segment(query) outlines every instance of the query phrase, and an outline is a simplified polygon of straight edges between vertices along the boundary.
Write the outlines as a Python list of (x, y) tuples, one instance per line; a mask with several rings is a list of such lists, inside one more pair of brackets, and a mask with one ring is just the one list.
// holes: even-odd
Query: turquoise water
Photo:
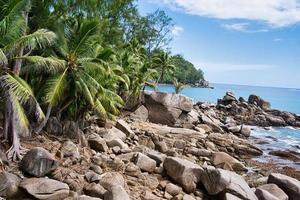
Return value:
[[(223, 84), (211, 84), (215, 89), (201, 88), (185, 88), (181, 93), (194, 99), (195, 102), (202, 101), (216, 103), (218, 98), (222, 98), (227, 91), (233, 91), (238, 99), (239, 95), (247, 99), (250, 94), (255, 94), (270, 102), (272, 107), (278, 109), (288, 111), (295, 113), (300, 114), (300, 89), (280, 88), (265, 87), (249, 86), (233, 85)], [(169, 92), (174, 92), (174, 86), (163, 86), (159, 86), (157, 90)]]
[[(234, 92), (237, 98), (241, 96), (247, 100), (250, 94), (255, 94), (270, 102), (272, 108), (288, 111), (298, 114), (300, 114), (300, 89), (280, 88), (249, 86), (219, 84), (211, 84), (215, 89), (201, 88), (185, 88), (181, 93), (191, 98), (196, 102), (200, 101), (207, 102), (216, 103), (218, 99), (223, 97), (228, 90)], [(253, 127), (251, 135), (253, 138), (257, 138), (269, 142), (266, 144), (256, 144), (264, 151), (264, 155), (257, 158), (258, 161), (266, 162), (271, 160), (283, 166), (291, 166), (300, 170), (300, 163), (295, 163), (291, 161), (281, 159), (277, 157), (267, 154), (272, 150), (293, 150), (300, 153), (300, 129), (296, 129), (291, 127), (271, 128), (267, 130), (263, 128)], [(158, 91), (174, 92), (174, 87), (169, 85), (158, 86)]]

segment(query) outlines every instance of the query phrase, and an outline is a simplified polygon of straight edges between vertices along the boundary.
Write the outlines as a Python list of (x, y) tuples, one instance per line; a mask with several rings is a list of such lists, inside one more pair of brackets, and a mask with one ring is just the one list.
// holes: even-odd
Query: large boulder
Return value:
[(276, 185), (274, 184), (265, 184), (267, 185), (263, 185), (257, 188), (255, 192), (256, 196), (260, 199), (258, 200), (288, 200), (288, 196)]
[(174, 126), (179, 117), (182, 113), (188, 113), (192, 111), (193, 105), (192, 99), (189, 98), (185, 96), (173, 93), (157, 92), (148, 92), (148, 91), (143, 93), (143, 104), (145, 105), (149, 112), (149, 119), (151, 122)]
[(260, 97), (256, 95), (253, 95), (253, 94), (249, 96), (248, 101), (251, 105), (252, 104), (256, 105), (265, 110), (271, 109), (270, 108), (270, 103), (264, 100)]
[(204, 168), (201, 177), (201, 181), (207, 191), (210, 195), (220, 195), (228, 193), (232, 194), (237, 197), (244, 200), (257, 200), (257, 197), (245, 181), (241, 176), (233, 172), (221, 169), (218, 169), (211, 166), (207, 166), (209, 167)]
[(269, 175), (268, 179), (268, 183), (273, 183), (280, 187), (288, 196), (289, 198), (289, 200), (298, 200), (300, 196), (300, 181), (291, 177), (281, 174), (275, 173), (273, 173)]
[(246, 167), (239, 161), (231, 156), (224, 152), (216, 152), (212, 154), (212, 156), (211, 161), (213, 165), (219, 168), (220, 168), (232, 171), (247, 171)]
[(13, 174), (5, 172), (1, 172), (3, 173), (0, 173), (0, 197), (11, 198), (17, 195), (18, 191), (19, 184), (21, 180), (19, 177)]
[(175, 157), (167, 157), (164, 162), (163, 166), (168, 176), (169, 176), (176, 182), (183, 187), (186, 192), (191, 193), (195, 191), (198, 183), (200, 181), (200, 177), (203, 171), (203, 169), (199, 166), (191, 162), (190, 161)]
[(48, 151), (43, 148), (39, 147), (35, 147), (28, 151), (21, 161), (20, 163), (20, 167), (22, 171), (36, 177), (41, 177), (46, 175), (53, 171), (58, 167), (58, 163), (54, 156), (48, 152)]
[(44, 200), (50, 200), (65, 199), (69, 194), (69, 186), (66, 184), (52, 179), (46, 178), (28, 178), (30, 179), (25, 179), (20, 183), (20, 187), (25, 190), (31, 195), (37, 199)]
[(147, 108), (143, 105), (140, 106), (140, 107), (136, 109), (133, 113), (130, 114), (131, 119), (141, 121), (147, 121), (148, 119), (149, 114)]

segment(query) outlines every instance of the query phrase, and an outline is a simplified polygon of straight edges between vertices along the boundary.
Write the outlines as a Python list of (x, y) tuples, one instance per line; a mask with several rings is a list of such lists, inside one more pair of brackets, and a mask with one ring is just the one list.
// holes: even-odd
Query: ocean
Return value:
[[(189, 87), (184, 89), (181, 93), (182, 94), (192, 98), (195, 103), (199, 101), (205, 102), (216, 103), (218, 99), (222, 98), (227, 91), (233, 91), (237, 98), (241, 96), (247, 100), (250, 94), (255, 94), (270, 102), (272, 108), (287, 111), (298, 114), (300, 114), (300, 89), (270, 87), (248, 86), (240, 85), (218, 84), (211, 84), (215, 89), (203, 88), (197, 88)], [(300, 170), (300, 163), (295, 163), (291, 161), (283, 160), (275, 156), (267, 154), (272, 150), (292, 150), (300, 153), (300, 130), (292, 127), (274, 127), (267, 129), (256, 127), (252, 127), (251, 139), (261, 139), (269, 141), (269, 143), (257, 145), (264, 151), (264, 155), (256, 158), (258, 161), (265, 162), (272, 161), (283, 166), (289, 166), (297, 168)], [(174, 92), (174, 87), (170, 85), (160, 85), (158, 88), (159, 91), (170, 92)], [(273, 140), (269, 138), (276, 138)]]

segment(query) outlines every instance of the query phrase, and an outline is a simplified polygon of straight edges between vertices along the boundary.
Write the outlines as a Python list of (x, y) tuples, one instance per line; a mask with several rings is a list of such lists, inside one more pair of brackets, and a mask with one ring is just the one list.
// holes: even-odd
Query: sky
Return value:
[(175, 25), (171, 32), (174, 38), (170, 45), (173, 54), (181, 54), (198, 68), (200, 68), (204, 71), (206, 80), (215, 83), (222, 83), (248, 85), (280, 87), (295, 88), (300, 88), (300, 0), (139, 0), (137, 5), (140, 12), (143, 16), (158, 9), (164, 10), (173, 20)]

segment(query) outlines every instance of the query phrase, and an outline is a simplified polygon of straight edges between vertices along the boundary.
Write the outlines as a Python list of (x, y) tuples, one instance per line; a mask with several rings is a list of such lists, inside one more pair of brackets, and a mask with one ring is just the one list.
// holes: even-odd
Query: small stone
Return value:
[(77, 159), (81, 156), (80, 155), (76, 144), (69, 140), (65, 142), (64, 142), (61, 148), (61, 153), (62, 155), (60, 156), (65, 157), (72, 157)]
[(93, 134), (88, 137), (88, 142), (91, 148), (95, 150), (95, 151), (102, 152), (107, 152), (108, 148), (108, 147), (105, 140), (100, 137), (100, 136), (96, 134)]
[(182, 188), (174, 184), (170, 183), (169, 182), (166, 186), (165, 190), (170, 194), (173, 196), (175, 196), (181, 192), (182, 190)]
[(141, 153), (137, 153), (135, 156), (135, 164), (143, 171), (149, 172), (151, 173), (155, 170), (156, 166), (156, 161)]

